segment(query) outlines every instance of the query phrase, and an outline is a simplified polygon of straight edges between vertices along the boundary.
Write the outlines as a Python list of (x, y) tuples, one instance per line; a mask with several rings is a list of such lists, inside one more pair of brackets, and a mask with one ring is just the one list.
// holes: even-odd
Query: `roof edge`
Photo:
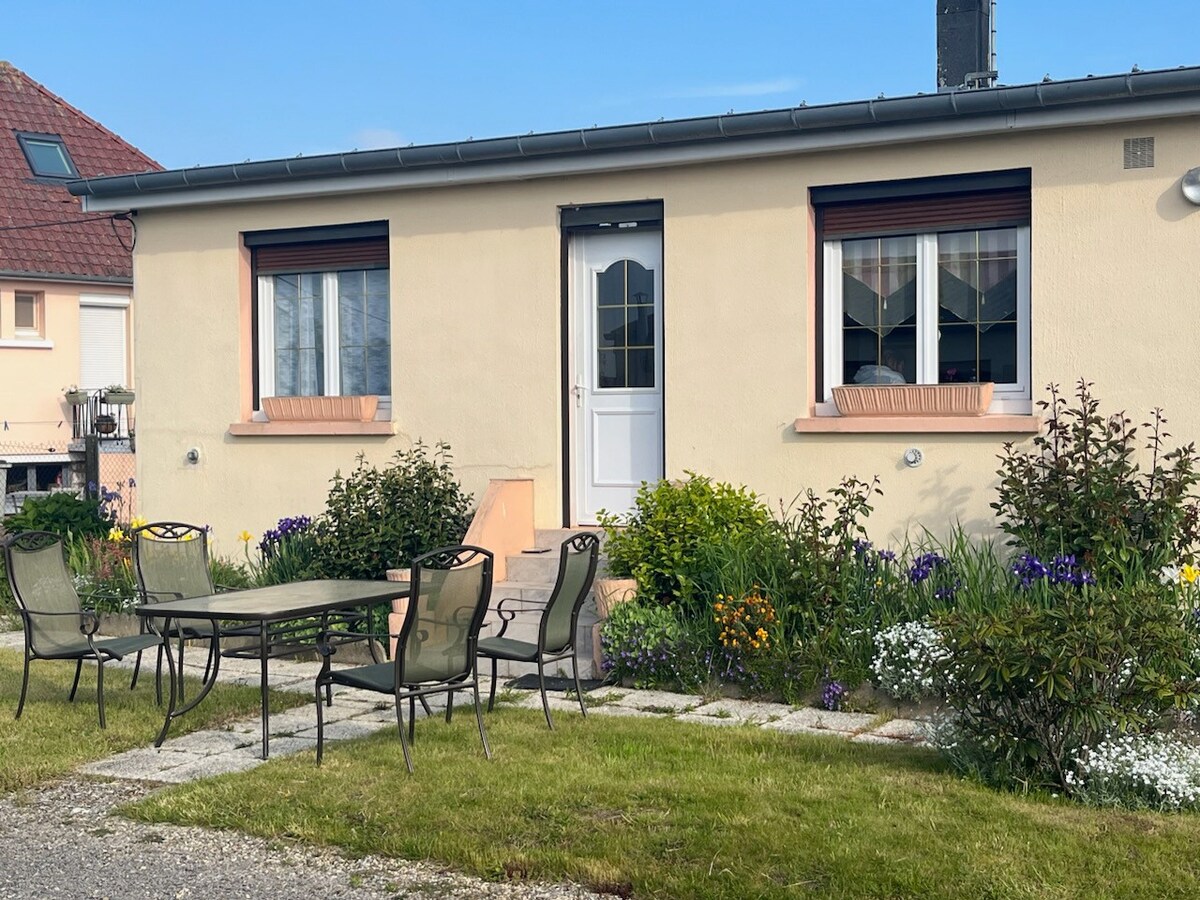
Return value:
[[(620, 157), (640, 158), (632, 166), (669, 164), (669, 151), (720, 146), (731, 148), (725, 159), (771, 139), (808, 138), (822, 134), (879, 133), (880, 140), (899, 127), (908, 133), (907, 141), (944, 136), (946, 123), (984, 123), (1028, 113), (1026, 127), (1056, 127), (1067, 111), (1113, 111), (1113, 121), (1139, 117), (1129, 108), (1146, 106), (1145, 117), (1152, 117), (1149, 101), (1200, 96), (1200, 66), (972, 90), (962, 90), (792, 108), (380, 150), (359, 151), (87, 179), (67, 183), (71, 194), (85, 197), (85, 209), (100, 211), (125, 207), (177, 205), (168, 199), (196, 195), (178, 205), (203, 202), (201, 196), (220, 197), (210, 202), (307, 193), (301, 184), (342, 182), (344, 191), (368, 189), (364, 186), (402, 174), (414, 183), (465, 180), (451, 173), (473, 167), (494, 172), (497, 166), (511, 166), (511, 178), (531, 177), (529, 163), (608, 157), (606, 168), (621, 168)], [(558, 175), (571, 166), (548, 165)], [(1188, 115), (1200, 110), (1188, 108), (1173, 115)], [(998, 131), (991, 123), (976, 132)], [(494, 174), (487, 180), (503, 180)]]

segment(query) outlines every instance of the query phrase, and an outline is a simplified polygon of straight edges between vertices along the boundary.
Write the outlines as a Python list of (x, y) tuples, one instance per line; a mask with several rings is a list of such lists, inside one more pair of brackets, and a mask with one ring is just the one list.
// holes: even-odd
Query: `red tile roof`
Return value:
[(84, 215), (78, 198), (72, 197), (61, 183), (35, 178), (17, 140), (16, 131), (60, 135), (81, 177), (123, 174), (162, 169), (156, 162), (6, 62), (0, 60), (0, 275), (21, 274), (107, 280), (131, 278), (131, 228), (127, 221), (113, 221), (108, 214)]

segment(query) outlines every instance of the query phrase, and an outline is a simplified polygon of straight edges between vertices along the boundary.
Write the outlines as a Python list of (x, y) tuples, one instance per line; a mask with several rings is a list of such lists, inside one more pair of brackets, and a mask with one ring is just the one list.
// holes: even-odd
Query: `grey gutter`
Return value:
[(61, 274), (15, 270), (0, 270), (0, 279), (81, 284), (132, 286), (133, 281), (132, 276), (109, 276), (97, 275)]
[[(849, 136), (899, 128), (911, 140), (944, 135), (957, 129), (940, 127), (953, 122), (1006, 118), (1011, 123), (1017, 114), (1127, 108), (1150, 100), (1200, 98), (1200, 66), (1182, 68), (976, 90), (964, 90), (775, 110), (379, 150), (360, 151), (94, 178), (67, 183), (69, 193), (98, 201), (84, 204), (86, 209), (114, 209), (122, 199), (132, 208), (153, 195), (207, 192), (229, 201), (235, 187), (259, 195), (253, 188), (280, 185), (260, 195), (286, 196), (305, 193), (300, 182), (357, 180), (381, 183), (379, 176), (426, 172), (412, 183), (451, 183), (472, 180), (452, 172), (475, 167), (492, 170), (499, 165), (630, 155), (640, 160), (634, 165), (655, 165), (653, 158), (670, 149), (730, 146), (798, 137), (813, 138), (822, 134), (839, 135), (831, 144), (850, 145), (856, 141)], [(1193, 113), (1192, 104), (1178, 104), (1174, 116)], [(570, 170), (569, 164), (545, 167), (558, 175)], [(584, 168), (610, 169), (618, 167), (614, 161)], [(1136, 117), (1127, 109), (1113, 120)]]

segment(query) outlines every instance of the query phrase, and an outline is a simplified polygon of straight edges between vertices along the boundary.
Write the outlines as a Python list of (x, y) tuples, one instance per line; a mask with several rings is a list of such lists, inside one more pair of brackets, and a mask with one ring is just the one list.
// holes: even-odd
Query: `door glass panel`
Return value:
[(597, 301), (596, 320), (597, 388), (655, 388), (656, 368), (656, 341), (654, 316), (655, 286), (655, 272), (631, 260), (619, 260), (597, 275), (596, 294)]

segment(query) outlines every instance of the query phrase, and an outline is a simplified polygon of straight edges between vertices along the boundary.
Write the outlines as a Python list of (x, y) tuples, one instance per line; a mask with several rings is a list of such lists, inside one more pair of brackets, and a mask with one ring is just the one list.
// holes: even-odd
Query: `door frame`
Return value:
[(575, 246), (580, 236), (632, 229), (658, 232), (662, 257), (662, 307), (660, 328), (663, 338), (658, 350), (660, 357), (659, 366), (664, 374), (660, 388), (662, 423), (660, 468), (666, 472), (666, 346), (665, 311), (667, 292), (665, 265), (665, 231), (663, 225), (663, 204), (661, 200), (560, 207), (560, 329), (561, 487), (563, 528), (578, 525), (576, 506), (579, 450), (582, 437), (574, 394), (576, 367), (575, 345), (578, 332), (574, 296), (577, 274)]

